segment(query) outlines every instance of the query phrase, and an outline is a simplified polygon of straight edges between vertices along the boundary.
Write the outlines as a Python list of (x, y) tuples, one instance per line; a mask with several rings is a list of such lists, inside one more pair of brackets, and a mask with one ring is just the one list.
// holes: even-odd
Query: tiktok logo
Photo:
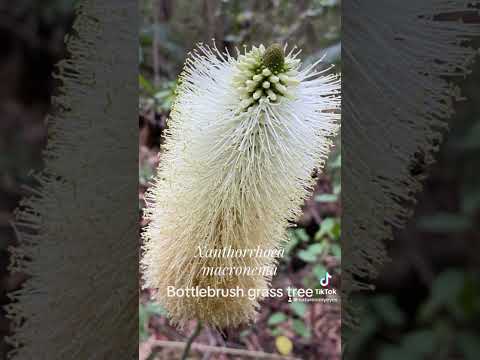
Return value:
[(324, 277), (320, 279), (320, 283), (322, 286), (323, 287), (327, 287), (329, 285), (330, 281), (331, 277), (332, 279), (332, 274), (331, 276), (327, 271)]

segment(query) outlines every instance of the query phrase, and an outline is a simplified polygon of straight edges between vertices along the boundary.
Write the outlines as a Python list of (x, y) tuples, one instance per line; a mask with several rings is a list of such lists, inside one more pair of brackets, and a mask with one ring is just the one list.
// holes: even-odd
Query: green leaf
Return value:
[(336, 258), (341, 258), (341, 249), (339, 245), (337, 244), (333, 244), (330, 249), (333, 256), (338, 257)]
[(149, 165), (148, 163), (141, 166), (139, 168), (139, 183), (143, 185), (146, 185), (151, 180), (154, 175), (154, 170), (151, 165)]
[(333, 191), (334, 194), (339, 195), (341, 192), (341, 183), (337, 184), (334, 184)]
[(300, 250), (297, 255), (300, 259), (308, 263), (312, 263), (317, 261), (317, 256), (305, 250)]
[(307, 253), (308, 252), (314, 255), (319, 255), (323, 252), (324, 248), (324, 244), (320, 243), (310, 245), (307, 249)]
[(148, 324), (149, 320), (152, 315), (167, 316), (167, 312), (162, 306), (157, 303), (150, 302), (146, 304), (139, 304), (139, 337), (141, 341), (145, 341), (149, 335), (148, 328)]
[(338, 220), (334, 218), (327, 218), (322, 221), (322, 222), (320, 226), (320, 229), (315, 236), (315, 240), (319, 241), (320, 240), (326, 235), (335, 240), (339, 238), (341, 229), (340, 224)]
[(458, 148), (465, 151), (472, 150), (476, 150), (480, 148), (480, 123), (478, 122), (470, 128), (466, 136), (463, 138), (461, 140), (457, 145)]
[(400, 326), (404, 324), (406, 319), (404, 313), (400, 309), (395, 302), (393, 297), (389, 296), (376, 296), (372, 301), (373, 307), (377, 313), (386, 324), (390, 326)]
[(455, 311), (456, 305), (460, 298), (465, 284), (464, 273), (457, 270), (451, 269), (440, 274), (435, 280), (432, 286), (430, 297), (426, 304), (423, 305), (420, 311), (420, 316), (422, 320), (429, 320), (440, 308), (448, 308)]
[(315, 288), (316, 284), (317, 286), (317, 281), (315, 281), (310, 277), (305, 277), (302, 279), (302, 283), (305, 289), (306, 288)]
[(471, 222), (469, 218), (465, 216), (451, 213), (438, 213), (436, 214), (422, 217), (418, 219), (417, 224), (420, 229), (427, 232), (438, 233), (452, 233), (463, 232), (467, 230), (471, 227)]
[(421, 356), (422, 360), (427, 355), (433, 354), (435, 347), (435, 333), (431, 330), (420, 330), (415, 332), (407, 334), (404, 338), (402, 342), (402, 348), (407, 350), (414, 354)]
[(305, 325), (303, 321), (304, 320), (294, 319), (292, 324), (293, 328), (294, 331), (299, 335), (305, 338), (309, 338), (311, 337), (311, 333), (310, 331)]
[(331, 229), (330, 234), (329, 234), (333, 241), (334, 240), (339, 240), (341, 235), (341, 226), (339, 222), (336, 222), (333, 228)]
[(139, 46), (139, 64), (143, 64), (144, 62), (144, 57), (143, 50), (141, 46)]
[(460, 351), (464, 354), (466, 360), (477, 360), (480, 353), (480, 344), (478, 340), (478, 335), (473, 333), (468, 332), (464, 332), (460, 334), (458, 339)]
[(282, 329), (278, 327), (274, 328), (270, 330), (272, 336), (279, 336), (283, 334), (283, 329)]
[(335, 194), (321, 194), (316, 196), (315, 197), (315, 201), (323, 203), (330, 203), (337, 202), (338, 200), (338, 196)]
[(325, 267), (322, 265), (315, 265), (312, 271), (315, 276), (318, 280), (321, 280), (325, 275), (327, 271)]
[(139, 337), (140, 341), (144, 341), (148, 338), (148, 334), (147, 325), (148, 315), (144, 305), (143, 304), (139, 304)]
[(251, 332), (251, 330), (249, 329), (245, 329), (247, 330), (244, 330), (239, 333), (239, 337), (242, 338), (247, 337)]
[(405, 360), (408, 355), (408, 360), (423, 360), (422, 358), (408, 352), (407, 351), (407, 355), (405, 351), (402, 347), (391, 345), (386, 345), (381, 348), (381, 349), (379, 353), (379, 360)]
[(463, 212), (470, 215), (474, 213), (476, 210), (480, 208), (480, 190), (470, 190), (472, 191), (467, 191), (463, 194), (462, 203), (462, 208)]
[(147, 92), (149, 95), (154, 96), (155, 94), (155, 90), (152, 84), (141, 74), (139, 74), (139, 82), (140, 88)]
[(157, 100), (162, 100), (172, 95), (172, 90), (170, 89), (166, 89), (159, 91), (155, 93), (155, 98), (159, 99)]
[(291, 253), (294, 248), (298, 245), (300, 241), (293, 231), (289, 231), (289, 239), (285, 246), (285, 252), (287, 255)]
[(147, 311), (149, 315), (153, 315), (166, 316), (168, 315), (167, 311), (159, 304), (157, 303), (151, 302), (146, 305), (146, 311)]
[(341, 167), (341, 154), (337, 155), (334, 160), (328, 163), (328, 165), (330, 168), (331, 169), (336, 169)]
[(435, 333), (431, 330), (421, 330), (405, 335), (399, 347), (398, 346), (388, 345), (384, 346), (380, 352), (379, 360), (402, 360), (406, 359), (413, 360), (418, 360), (429, 359), (431, 355), (435, 352)]
[(339, 5), (339, 0), (320, 0), (321, 5), (327, 7), (333, 7)]
[(327, 234), (331, 232), (335, 226), (336, 222), (337, 221), (333, 218), (326, 218), (322, 221), (321, 225), (321, 229)]
[(305, 229), (301, 228), (295, 230), (295, 236), (297, 236), (300, 240), (304, 242), (308, 242), (310, 239), (309, 235), (308, 234)]
[(288, 319), (286, 315), (284, 313), (280, 312), (276, 312), (269, 317), (267, 324), (270, 326), (274, 326), (284, 322)]
[(303, 318), (305, 314), (307, 309), (307, 305), (305, 303), (296, 301), (289, 304), (292, 311), (298, 316), (302, 318)]

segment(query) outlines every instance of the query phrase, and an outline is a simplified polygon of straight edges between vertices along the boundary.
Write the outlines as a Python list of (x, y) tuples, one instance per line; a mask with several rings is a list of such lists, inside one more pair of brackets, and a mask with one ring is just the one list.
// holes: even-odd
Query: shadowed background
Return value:
[[(50, 97), (55, 91), (56, 82), (51, 76), (55, 63), (65, 56), (64, 36), (73, 23), (73, 1), (61, 0), (49, 1), (18, 1), (13, 4), (9, 1), (0, 1), (0, 41), (2, 48), (0, 54), (0, 270), (1, 304), (9, 303), (5, 292), (18, 289), (25, 277), (20, 274), (9, 276), (7, 269), (9, 261), (8, 247), (15, 244), (16, 239), (12, 225), (13, 211), (19, 204), (20, 199), (27, 194), (25, 187), (35, 185), (31, 175), (32, 171), (39, 171), (42, 167), (42, 151), (46, 143), (45, 115), (50, 108)], [(9, 325), (2, 308), (2, 316), (0, 320), (0, 330), (3, 336), (9, 333)], [(8, 348), (2, 340), (0, 344), (0, 357), (4, 359)]]
[[(479, 171), (480, 134), (478, 89), (480, 68), (477, 62), (472, 76), (458, 81), (467, 100), (454, 106), (457, 112), (450, 122), (451, 131), (438, 155), (438, 162), (427, 169), (423, 166), (421, 156), (411, 169), (413, 174), (429, 173), (424, 193), (420, 198), (415, 217), (406, 230), (397, 232), (396, 240), (389, 245), (393, 261), (383, 269), (377, 283), (378, 292), (358, 299), (368, 309), (352, 348), (352, 359), (391, 359), (418, 358), (477, 359), (478, 352), (480, 283), (478, 273), (478, 255), (480, 196)], [(216, 38), (219, 47), (264, 41), (286, 41), (304, 48), (304, 58), (327, 47), (337, 63), (340, 35), (340, 4), (336, 1), (195, 1), (160, 1), (142, 3), (143, 24), (140, 30), (141, 84), (142, 99), (139, 111), (140, 133), (140, 184), (139, 203), (141, 208), (143, 191), (155, 165), (155, 156), (171, 102), (175, 78), (180, 70), (185, 54), (196, 41)], [(72, 22), (71, 1), (17, 1), (14, 10), (8, 1), (0, 2), (0, 37), (2, 45), (0, 64), (0, 229), (2, 303), (8, 302), (5, 291), (18, 288), (23, 280), (21, 275), (9, 276), (6, 269), (8, 262), (7, 247), (15, 242), (12, 211), (25, 193), (21, 187), (35, 183), (27, 174), (41, 168), (41, 152), (45, 143), (44, 115), (50, 106), (49, 98), (57, 85), (50, 75), (55, 62), (64, 57), (63, 37)], [(276, 351), (274, 338), (282, 333), (294, 340), (295, 350), (302, 354), (324, 351), (338, 357), (336, 334), (331, 335), (331, 345), (325, 340), (324, 333), (336, 326), (339, 318), (322, 316), (327, 310), (310, 318), (305, 309), (286, 308), (284, 303), (264, 306), (267, 310), (257, 329), (248, 332), (228, 334), (226, 339), (216, 334), (203, 334), (199, 339), (208, 343)], [(325, 237), (328, 244), (337, 242), (339, 213), (338, 163), (331, 160), (331, 168), (319, 180), (319, 195), (318, 199), (307, 203), (304, 217), (299, 220), (300, 228), (291, 235), (295, 246), (285, 265), (284, 273), (296, 274), (292, 281), (314, 278), (320, 258), (313, 260), (308, 248), (317, 242), (316, 235), (325, 220), (324, 228), (331, 230)], [(148, 301), (148, 293), (141, 293), (140, 316), (141, 339), (162, 338), (185, 340), (185, 334), (179, 334), (169, 327), (160, 309)], [(339, 272), (338, 254), (330, 253), (321, 259), (320, 265)], [(0, 324), (2, 334), (8, 334), (9, 322), (2, 318)], [(311, 325), (320, 319), (318, 330)], [(6, 346), (2, 343), (1, 352), (5, 354)], [(314, 342), (320, 334), (322, 342)]]

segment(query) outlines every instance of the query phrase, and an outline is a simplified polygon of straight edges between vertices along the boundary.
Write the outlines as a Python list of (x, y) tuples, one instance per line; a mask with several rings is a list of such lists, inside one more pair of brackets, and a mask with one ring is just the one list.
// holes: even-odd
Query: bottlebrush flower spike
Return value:
[[(252, 300), (246, 296), (251, 289), (267, 289), (271, 278), (264, 275), (203, 276), (202, 268), (257, 268), (274, 264), (276, 259), (257, 257), (199, 257), (199, 249), (278, 249), (284, 244), (288, 222), (297, 218), (302, 203), (313, 187), (312, 169), (322, 167), (332, 144), (331, 139), (339, 130), (340, 80), (335, 74), (326, 74), (329, 70), (315, 71), (319, 61), (305, 69), (300, 68), (299, 52), (291, 51), (285, 56), (286, 48), (278, 45), (253, 47), (236, 58), (200, 44), (187, 61), (179, 80), (178, 93), (171, 114), (161, 161), (154, 185), (148, 190), (145, 217), (150, 221), (143, 234), (144, 244), (142, 267), (146, 287), (157, 289), (157, 299), (167, 310), (172, 321), (182, 326), (189, 319), (197, 319), (216, 328), (236, 326), (254, 319), (261, 295)], [(246, 297), (178, 297), (168, 293), (169, 289), (209, 288), (216, 289), (243, 289)]]

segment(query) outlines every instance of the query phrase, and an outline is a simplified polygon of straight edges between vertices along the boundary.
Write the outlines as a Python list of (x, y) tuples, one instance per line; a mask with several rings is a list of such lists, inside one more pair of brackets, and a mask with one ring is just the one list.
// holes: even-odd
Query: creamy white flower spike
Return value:
[[(320, 61), (303, 69), (296, 53), (278, 45), (254, 47), (235, 57), (200, 44), (187, 60), (179, 82), (176, 99), (170, 117), (159, 168), (153, 185), (147, 193), (147, 209), (145, 215), (149, 222), (143, 235), (145, 241), (142, 268), (146, 287), (157, 289), (157, 299), (168, 311), (172, 321), (181, 326), (191, 319), (197, 319), (217, 328), (236, 326), (255, 319), (258, 303), (265, 295), (271, 276), (265, 273), (231, 274), (220, 276), (205, 276), (205, 269), (260, 269), (274, 265), (277, 259), (258, 257), (236, 257), (204, 258), (199, 253), (199, 249), (279, 249), (287, 242), (286, 227), (301, 214), (300, 207), (315, 183), (311, 175), (314, 168), (322, 167), (332, 145), (331, 138), (339, 131), (340, 81), (329, 69), (316, 71)], [(241, 289), (246, 296), (227, 296), (207, 297), (172, 296), (176, 289), (198, 288), (222, 291)]]

